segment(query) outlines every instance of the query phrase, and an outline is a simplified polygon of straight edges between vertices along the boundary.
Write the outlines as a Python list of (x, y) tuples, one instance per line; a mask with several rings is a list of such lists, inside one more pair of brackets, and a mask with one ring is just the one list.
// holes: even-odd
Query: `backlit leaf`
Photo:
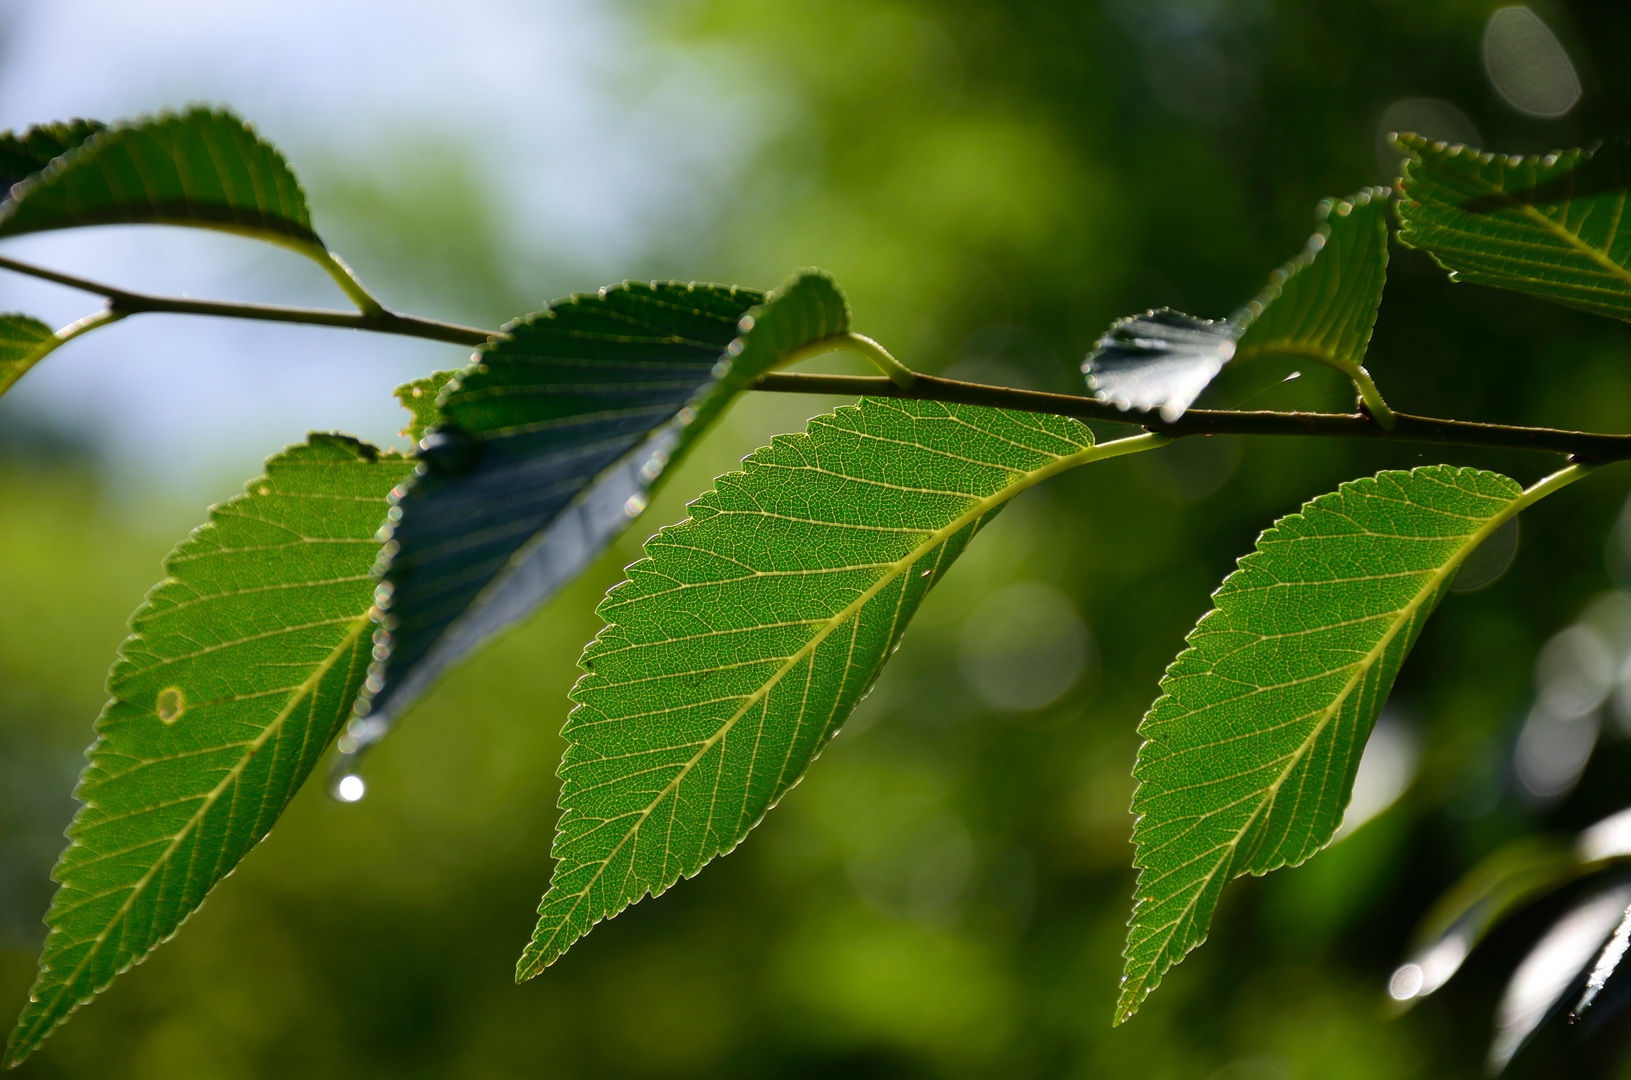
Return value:
[(69, 1014), (170, 935), (269, 830), (347, 715), (368, 664), (372, 575), (388, 493), (412, 463), (342, 436), (316, 435), (268, 461), (266, 475), (248, 485), (247, 492), (213, 509), (210, 521), (181, 543), (166, 561), (167, 575), (138, 610), (109, 680), (112, 698), (100, 718), (76, 794), (82, 803), (53, 876), (61, 884), (46, 919), (50, 928), (35, 985), (9, 1042), (8, 1062), (20, 1062)]
[(34, 318), (16, 313), (0, 315), (0, 395), (4, 393), (43, 356), (50, 352), (57, 342), (56, 334), (50, 327)]
[(409, 424), (400, 432), (417, 444), (431, 428), (441, 425), (446, 420), (438, 405), (438, 397), (447, 384), (459, 376), (459, 371), (442, 371), (410, 382), (396, 388), (394, 394), (402, 405), (412, 415)]
[(570, 298), (508, 328), (508, 336), (482, 348), (472, 367), (442, 393), (439, 409), (447, 427), (429, 434), (421, 452), (426, 464), (396, 498), (380, 603), (384, 620), (383, 644), (335, 766), (342, 773), (353, 766), (349, 757), (378, 739), (447, 667), (530, 614), (588, 566), (643, 510), (653, 487), (738, 392), (792, 349), (848, 330), (848, 304), (828, 276), (809, 271), (766, 297), (750, 290), (671, 283), (622, 285)]
[(730, 851), (800, 777), (875, 679), (922, 599), (980, 528), (1016, 494), (1079, 464), (1161, 444), (1163, 437), (1146, 435), (1096, 447), (1086, 426), (1066, 418), (924, 402), (868, 399), (811, 421), (805, 433), (779, 437), (694, 503), (688, 520), (662, 530), (598, 610), (608, 625), (586, 650), (567, 725), (553, 881), (540, 906), (538, 927), (517, 968), (518, 979), (534, 976), (601, 920), (696, 873), (715, 856)]
[(324, 250), (311, 225), (304, 194), (281, 155), (238, 118), (226, 112), (197, 108), (179, 114), (165, 113), (92, 132), (72, 125), (46, 129), (46, 135), (35, 140), (45, 152), (49, 138), (69, 148), (14, 188), (0, 206), (0, 237), (79, 226), (141, 223), (201, 226), (272, 240), (310, 253)]
[(1631, 319), (1631, 237), (1622, 220), (1631, 183), (1631, 142), (1612, 140), (1595, 149), (1562, 151), (1540, 156), (1509, 157), (1441, 143), (1410, 134), (1399, 136), (1398, 145), (1410, 155), (1403, 174), (1399, 240), (1426, 251), (1458, 279), (1525, 292), (1546, 299), (1621, 319)]
[(1201, 320), (1166, 308), (1115, 322), (1082, 366), (1096, 398), (1124, 409), (1159, 411), (1165, 420), (1177, 420), (1228, 363), (1271, 353), (1298, 357), (1333, 366), (1351, 377), (1359, 377), (1385, 283), (1387, 262), (1386, 189), (1366, 189), (1345, 200), (1324, 200), (1317, 209), (1318, 229), (1298, 256), (1272, 274), (1268, 286), (1227, 321)]
[(1469, 552), (1523, 507), (1579, 475), (1567, 469), (1526, 492), (1506, 477), (1480, 471), (1429, 467), (1353, 481), (1275, 523), (1214, 594), (1215, 608), (1200, 621), (1162, 680), (1162, 694), (1142, 722), (1134, 811), (1139, 879), (1126, 951), (1126, 970), (1114, 1020), (1126, 1021), (1171, 966), (1204, 939), (1220, 894), (1229, 879), (1302, 862), (1328, 843), (1342, 819), (1365, 742), (1405, 656)]

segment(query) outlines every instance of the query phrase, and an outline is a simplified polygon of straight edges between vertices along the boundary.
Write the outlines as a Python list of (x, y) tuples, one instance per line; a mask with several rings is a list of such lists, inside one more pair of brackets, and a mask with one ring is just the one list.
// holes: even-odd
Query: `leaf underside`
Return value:
[(1498, 474), (1436, 466), (1355, 481), (1313, 501), (1267, 530), (1214, 595), (1216, 607), (1200, 621), (1162, 680), (1162, 693), (1141, 724), (1134, 812), (1139, 878), (1125, 955), (1126, 967), (1115, 1022), (1127, 1020), (1170, 967), (1204, 939), (1221, 890), (1231, 878), (1300, 863), (1330, 841), (1345, 811), (1364, 743), (1405, 657), (1466, 555), (1517, 508), (1522, 489)]
[(368, 664), (372, 576), (387, 495), (412, 463), (342, 436), (316, 435), (268, 461), (266, 475), (222, 506), (166, 559), (167, 575), (138, 610), (109, 678), (111, 692), (76, 793), (82, 804), (52, 877), (61, 884), (46, 919), (50, 928), (35, 984), (8, 1045), (7, 1062), (17, 1064), (75, 1009), (169, 936), (266, 833), (312, 768), (348, 711)]
[(385, 629), (382, 660), (371, 670), (354, 728), (360, 747), (377, 738), (441, 673), (495, 635), (528, 616), (591, 563), (642, 511), (653, 487), (738, 392), (792, 348), (848, 329), (848, 304), (827, 275), (808, 271), (769, 295), (721, 286), (630, 283), (567, 299), (509, 329), (509, 337), (484, 347), (472, 367), (442, 393), (439, 407), (455, 461), (440, 466), (435, 452), (425, 454), (426, 468), (396, 496), (381, 601)]
[(565, 737), (559, 824), (552, 854), (559, 860), (533, 938), (517, 966), (518, 980), (538, 974), (594, 925), (730, 851), (800, 777), (876, 677), (924, 595), (1006, 500), (1040, 479), (1115, 448), (1094, 448), (1087, 428), (1066, 418), (922, 402), (866, 399), (811, 421), (806, 433), (778, 437), (692, 505), (689, 520), (661, 531), (598, 610), (608, 625), (586, 650)]
[(1081, 367), (1096, 398), (1124, 409), (1159, 412), (1169, 423), (1183, 414), (1229, 362), (1267, 354), (1296, 355), (1350, 372), (1360, 366), (1370, 339), (1385, 282), (1387, 262), (1386, 189), (1366, 189), (1344, 200), (1323, 200), (1315, 212), (1320, 224), (1301, 254), (1273, 273), (1267, 286), (1250, 302), (1226, 321), (1201, 320), (1166, 308), (1119, 320), (1099, 342)]
[[(0, 237), (81, 226), (119, 224), (170, 224), (213, 228), (255, 236), (306, 250), (322, 247), (311, 225), (304, 194), (282, 156), (241, 120), (227, 112), (197, 108), (181, 113), (163, 113), (94, 132), (12, 188), (0, 209)], [(85, 130), (68, 126), (73, 137)]]
[(1402, 180), (1403, 196), (1398, 205), (1401, 243), (1424, 250), (1459, 279), (1509, 289), (1623, 320), (1631, 320), (1631, 231), (1625, 227), (1626, 198), (1631, 186), (1631, 143), (1614, 139), (1591, 151), (1573, 150), (1538, 156), (1510, 157), (1430, 141), (1418, 135), (1402, 135), (1398, 143), (1409, 155)]
[(16, 313), (0, 314), (0, 394), (4, 394), (26, 373), (55, 340), (56, 335), (49, 326), (32, 317)]

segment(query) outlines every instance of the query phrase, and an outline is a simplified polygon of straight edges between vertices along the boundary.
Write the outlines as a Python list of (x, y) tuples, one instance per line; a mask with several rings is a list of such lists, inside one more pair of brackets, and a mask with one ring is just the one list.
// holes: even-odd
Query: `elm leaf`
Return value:
[(1373, 412), (1387, 423), (1391, 418), (1362, 365), (1385, 284), (1387, 261), (1386, 189), (1370, 188), (1345, 199), (1324, 199), (1316, 209), (1317, 229), (1300, 254), (1271, 275), (1267, 287), (1226, 321), (1203, 320), (1166, 308), (1116, 321), (1081, 367), (1096, 398), (1126, 410), (1157, 411), (1169, 422), (1178, 419), (1227, 364), (1270, 354), (1296, 356), (1333, 366), (1354, 380)]
[(697, 872), (715, 856), (729, 852), (799, 779), (876, 678), (919, 604), (985, 523), (1015, 496), (1050, 476), (1082, 464), (1164, 444), (1165, 436), (1144, 435), (1096, 446), (1087, 427), (1068, 418), (917, 401), (870, 398), (810, 421), (806, 432), (778, 437), (691, 505), (689, 519), (660, 531), (598, 610), (608, 625), (585, 651), (567, 725), (553, 876), (533, 938), (517, 965), (517, 980), (535, 977), (597, 923)]
[(1627, 196), (1631, 188), (1631, 142), (1619, 138), (1586, 150), (1557, 151), (1545, 155), (1505, 156), (1407, 134), (1396, 137), (1398, 146), (1407, 153), (1398, 206), (1401, 243), (1426, 251), (1455, 278), (1516, 291), (1623, 320), (1631, 320), (1631, 235), (1622, 225)]
[(335, 764), (337, 780), (356, 767), (356, 756), (385, 735), (394, 721), (451, 665), (536, 610), (587, 567), (644, 510), (653, 489), (743, 388), (795, 350), (848, 331), (849, 306), (829, 276), (809, 270), (767, 296), (745, 289), (676, 283), (624, 284), (569, 298), (513, 325), (478, 353), (471, 368), (440, 390), (441, 426), (421, 441), (422, 469), (394, 498), (380, 594), (382, 643)]
[(1350, 482), (1275, 523), (1214, 594), (1215, 608), (1199, 622), (1161, 682), (1162, 693), (1139, 727), (1145, 739), (1135, 769), (1135, 865), (1140, 871), (1115, 1022), (1128, 1020), (1170, 967), (1204, 940), (1221, 891), (1230, 879), (1303, 862), (1330, 841), (1343, 817), (1365, 742), (1408, 651), (1470, 552), (1522, 509), (1584, 473), (1572, 465), (1525, 491), (1508, 478), (1487, 472), (1434, 465)]
[(8, 1044), (6, 1063), (18, 1064), (75, 1010), (172, 934), (273, 825), (348, 714), (368, 664), (372, 575), (387, 495), (412, 467), (412, 462), (343, 436), (317, 435), (267, 461), (267, 473), (211, 513), (210, 521), (181, 543), (165, 562), (167, 574), (139, 608), (109, 677), (111, 699), (96, 724), (97, 735), (75, 794), (82, 803), (52, 877), (61, 884), (46, 918), (49, 929), (36, 981)]

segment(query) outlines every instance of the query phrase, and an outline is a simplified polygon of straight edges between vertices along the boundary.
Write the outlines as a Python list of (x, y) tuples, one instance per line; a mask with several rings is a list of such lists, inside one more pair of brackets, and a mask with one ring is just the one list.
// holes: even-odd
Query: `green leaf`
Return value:
[(0, 314), (0, 395), (4, 394), (41, 358), (52, 350), (58, 342), (56, 333), (47, 325), (32, 317), (17, 313)]
[(1259, 355), (1277, 354), (1305, 358), (1331, 366), (1351, 375), (1362, 366), (1382, 298), (1388, 261), (1387, 188), (1368, 188), (1347, 199), (1321, 201), (1315, 213), (1320, 224), (1302, 253), (1272, 275), (1268, 286), (1230, 321), (1243, 329), (1236, 343), (1235, 359), (1240, 362)]
[[(0, 237), (81, 226), (116, 224), (172, 224), (218, 229), (274, 241), (311, 254), (326, 252), (311, 225), (304, 194), (281, 155), (238, 118), (226, 112), (197, 108), (178, 114), (164, 113), (93, 132), (69, 124), (47, 133), (68, 148), (37, 173), (15, 186), (0, 207)], [(86, 135), (77, 145), (69, 145), (74, 137)]]
[(1327, 843), (1341, 822), (1366, 739), (1407, 653), (1469, 552), (1521, 509), (1581, 475), (1571, 467), (1524, 492), (1510, 479), (1488, 472), (1433, 466), (1350, 482), (1275, 523), (1214, 594), (1215, 608), (1200, 621), (1162, 680), (1162, 694), (1141, 723), (1135, 799), (1138, 883), (1126, 951), (1126, 969), (1114, 1021), (1125, 1022), (1170, 967), (1204, 939), (1222, 889), (1234, 877), (1301, 863)]
[(1410, 155), (1402, 180), (1399, 240), (1428, 252), (1457, 279), (1514, 290), (1619, 319), (1631, 319), (1631, 231), (1621, 227), (1631, 181), (1631, 143), (1616, 139), (1591, 150), (1560, 151), (1541, 156), (1510, 157), (1434, 142), (1418, 135), (1399, 135), (1397, 144)]
[(110, 675), (111, 699), (99, 720), (76, 795), (82, 803), (53, 876), (61, 884), (46, 919), (50, 928), (36, 982), (9, 1042), (7, 1061), (15, 1066), (73, 1011), (171, 934), (267, 832), (318, 759), (349, 709), (368, 664), (372, 568), (388, 493), (412, 464), (341, 436), (317, 435), (268, 461), (266, 475), (223, 505), (166, 560), (167, 575), (142, 604)]
[(337, 772), (353, 768), (353, 756), (377, 740), (446, 668), (537, 609), (592, 562), (644, 509), (651, 490), (744, 386), (796, 349), (844, 332), (850, 323), (847, 302), (827, 274), (802, 272), (768, 297), (748, 290), (674, 283), (617, 286), (570, 298), (508, 328), (508, 337), (483, 347), (472, 367), (442, 393), (440, 409), (448, 426), (422, 442), (426, 466), (395, 501), (381, 602), (385, 641), (343, 742)]
[(19, 134), (12, 132), (0, 133), (0, 192), (9, 192), (10, 188), (42, 169), (53, 160), (104, 129), (105, 125), (97, 121), (77, 119), (33, 126)]
[(518, 980), (536, 975), (597, 923), (731, 850), (799, 778), (877, 676), (922, 599), (982, 526), (1017, 493), (1074, 466), (1164, 443), (1150, 434), (1096, 447), (1086, 426), (1066, 418), (924, 402), (869, 399), (810, 421), (807, 432), (779, 437), (694, 503), (687, 521), (661, 530), (598, 610), (608, 625), (585, 652), (566, 733), (555, 870), (533, 939), (518, 964)]
[(394, 394), (402, 405), (411, 415), (411, 420), (401, 433), (417, 444), (430, 428), (443, 424), (446, 419), (438, 404), (439, 396), (447, 384), (459, 376), (459, 371), (441, 371), (396, 387)]
[(1362, 365), (1385, 284), (1387, 261), (1386, 188), (1369, 188), (1343, 200), (1326, 199), (1316, 208), (1318, 227), (1301, 254), (1273, 273), (1266, 288), (1227, 321), (1202, 320), (1166, 308), (1117, 321), (1082, 365), (1096, 398), (1124, 409), (1159, 410), (1165, 420), (1176, 421), (1227, 364), (1270, 354), (1297, 356), (1337, 368), (1359, 383), (1362, 393), (1375, 394)]

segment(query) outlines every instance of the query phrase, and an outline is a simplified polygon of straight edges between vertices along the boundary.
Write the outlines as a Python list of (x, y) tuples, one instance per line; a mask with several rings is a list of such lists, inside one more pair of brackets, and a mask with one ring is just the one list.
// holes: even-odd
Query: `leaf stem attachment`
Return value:
[(897, 388), (911, 391), (917, 378), (917, 374), (897, 360), (880, 344), (867, 336), (851, 332), (844, 332), (808, 343), (785, 354), (779, 366), (788, 366), (816, 356), (835, 351), (848, 351), (868, 358)]

